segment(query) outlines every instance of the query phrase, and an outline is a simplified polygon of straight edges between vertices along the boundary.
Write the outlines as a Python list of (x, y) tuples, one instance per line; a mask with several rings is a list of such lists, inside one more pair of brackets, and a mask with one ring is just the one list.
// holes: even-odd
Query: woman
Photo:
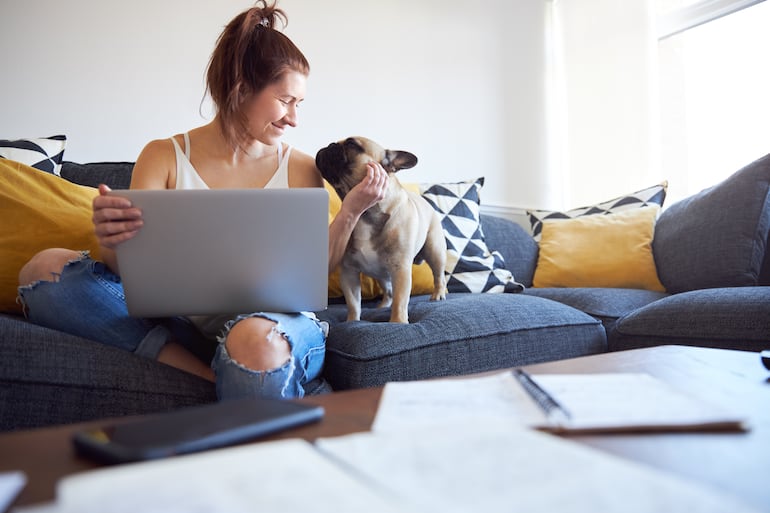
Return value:
[[(217, 317), (157, 320), (131, 318), (127, 314), (114, 247), (136, 235), (142, 226), (141, 212), (125, 199), (107, 195), (109, 188), (102, 184), (93, 203), (95, 231), (101, 247), (102, 263), (81, 252), (56, 247), (38, 253), (21, 269), (19, 293), (28, 315), (33, 322), (136, 352), (216, 381), (218, 397), (229, 398), (256, 395), (272, 397), (302, 397), (304, 385), (320, 375), (325, 349), (326, 325), (308, 314), (252, 313), (231, 318)], [(232, 20), (220, 36), (207, 69), (207, 85), (217, 112), (212, 122), (168, 139), (149, 142), (138, 157), (132, 174), (131, 189), (188, 189), (290, 187), (323, 187), (314, 159), (280, 142), (286, 128), (297, 126), (297, 108), (304, 97), (309, 65), (302, 52), (283, 34), (274, 28), (278, 22), (287, 23), (284, 12), (263, 0)], [(388, 176), (379, 164), (371, 163), (367, 179), (346, 196), (339, 213), (329, 227), (329, 270), (334, 269), (340, 262), (352, 230), (362, 213), (382, 198)], [(219, 341), (210, 368), (183, 346), (201, 354), (201, 332), (207, 341), (214, 337)]]

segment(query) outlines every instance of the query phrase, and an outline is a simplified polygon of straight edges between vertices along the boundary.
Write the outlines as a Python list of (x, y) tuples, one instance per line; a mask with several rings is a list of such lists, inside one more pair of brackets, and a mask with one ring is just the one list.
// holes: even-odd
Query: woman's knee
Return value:
[(280, 331), (275, 321), (262, 317), (250, 317), (241, 320), (233, 325), (229, 331), (224, 342), (228, 353), (233, 359), (248, 368), (259, 371), (276, 369), (284, 365), (291, 357), (291, 348), (285, 334)]
[(40, 281), (54, 281), (56, 275), (60, 274), (62, 270), (67, 263), (79, 258), (83, 254), (77, 251), (61, 248), (50, 248), (41, 251), (34, 255), (20, 270), (18, 278), (20, 286), (25, 286)]

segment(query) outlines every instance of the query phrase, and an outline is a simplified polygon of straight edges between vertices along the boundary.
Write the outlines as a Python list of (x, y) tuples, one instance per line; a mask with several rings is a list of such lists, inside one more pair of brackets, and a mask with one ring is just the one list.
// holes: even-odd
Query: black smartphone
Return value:
[(74, 446), (79, 454), (105, 463), (121, 463), (154, 459), (206, 450), (235, 444), (301, 425), (318, 421), (323, 417), (324, 411), (322, 407), (285, 400), (256, 398), (229, 400), (146, 416), (136, 420), (116, 423), (76, 432), (73, 437)]

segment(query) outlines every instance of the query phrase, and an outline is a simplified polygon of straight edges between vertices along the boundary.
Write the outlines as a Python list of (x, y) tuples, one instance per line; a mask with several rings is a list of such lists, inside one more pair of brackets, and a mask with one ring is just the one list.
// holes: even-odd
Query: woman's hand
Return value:
[(348, 212), (357, 218), (364, 212), (383, 199), (388, 185), (388, 174), (379, 163), (372, 161), (367, 164), (367, 176), (347, 193), (342, 203), (341, 209), (347, 208)]
[(121, 243), (135, 236), (143, 224), (141, 216), (141, 210), (132, 206), (131, 202), (127, 199), (107, 194), (112, 190), (108, 186), (101, 184), (98, 189), (100, 194), (93, 199), (93, 221), (96, 235), (101, 246), (105, 248), (113, 249)]
[(340, 263), (353, 230), (361, 215), (366, 211), (384, 198), (388, 184), (388, 174), (379, 163), (371, 162), (367, 165), (367, 176), (346, 194), (339, 212), (329, 227), (329, 272), (331, 273)]

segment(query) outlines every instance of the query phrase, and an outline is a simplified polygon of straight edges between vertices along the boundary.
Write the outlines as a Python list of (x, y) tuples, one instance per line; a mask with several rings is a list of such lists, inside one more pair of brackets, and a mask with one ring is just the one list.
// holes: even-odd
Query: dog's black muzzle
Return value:
[(315, 159), (316, 165), (324, 179), (333, 185), (339, 182), (342, 175), (347, 172), (347, 157), (341, 144), (334, 142), (318, 151)]

